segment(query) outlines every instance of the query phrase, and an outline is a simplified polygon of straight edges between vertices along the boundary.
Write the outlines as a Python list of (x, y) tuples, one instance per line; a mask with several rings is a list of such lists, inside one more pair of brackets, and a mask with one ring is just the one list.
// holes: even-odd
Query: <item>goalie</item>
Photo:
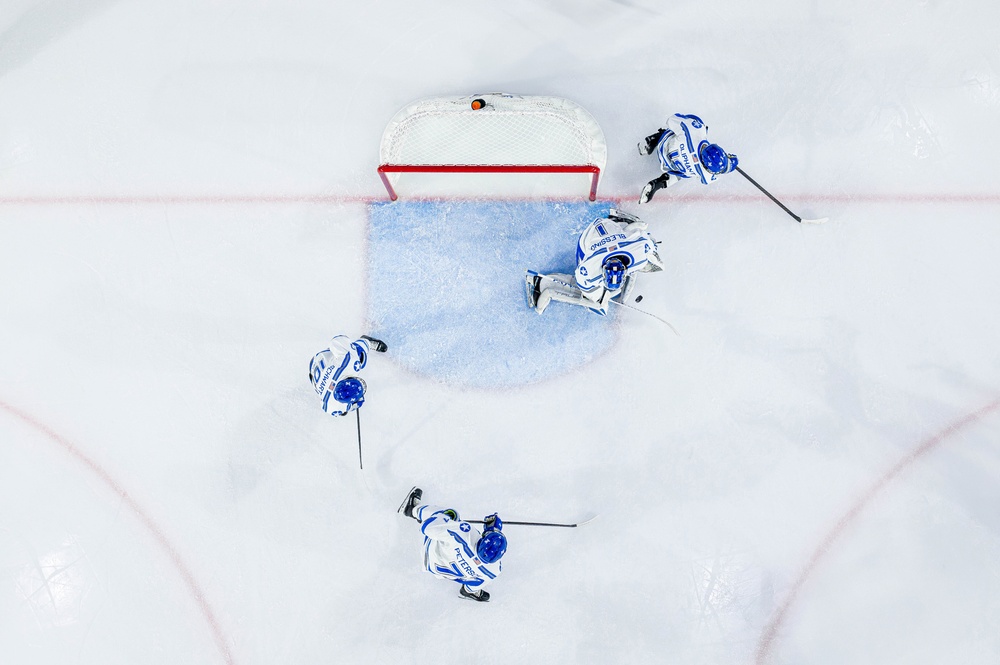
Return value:
[(526, 277), (527, 303), (541, 315), (553, 300), (584, 307), (604, 317), (612, 299), (623, 304), (634, 286), (636, 272), (658, 272), (664, 267), (657, 251), (656, 242), (648, 233), (647, 224), (636, 217), (612, 208), (606, 218), (598, 218), (585, 229), (579, 239), (576, 255), (577, 265), (574, 275), (556, 273), (544, 275), (530, 270)]

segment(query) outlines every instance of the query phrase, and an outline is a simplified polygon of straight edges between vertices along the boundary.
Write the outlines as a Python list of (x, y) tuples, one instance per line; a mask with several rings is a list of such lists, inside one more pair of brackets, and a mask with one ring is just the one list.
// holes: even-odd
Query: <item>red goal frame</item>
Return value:
[(378, 173), (389, 195), (391, 201), (395, 201), (399, 198), (386, 173), (395, 173), (412, 172), (423, 173), (592, 173), (589, 201), (595, 201), (601, 170), (597, 165), (441, 165), (423, 165), (381, 164), (378, 168)]

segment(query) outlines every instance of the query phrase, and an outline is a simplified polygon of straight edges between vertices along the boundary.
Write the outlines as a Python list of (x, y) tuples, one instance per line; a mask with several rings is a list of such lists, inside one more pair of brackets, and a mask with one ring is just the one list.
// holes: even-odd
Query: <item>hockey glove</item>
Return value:
[(460, 521), (460, 518), (457, 512), (453, 509), (444, 509), (443, 514), (453, 521)]
[(483, 522), (484, 528), (484, 533), (487, 533), (491, 531), (502, 531), (502, 522), (497, 513), (495, 513), (484, 518)]

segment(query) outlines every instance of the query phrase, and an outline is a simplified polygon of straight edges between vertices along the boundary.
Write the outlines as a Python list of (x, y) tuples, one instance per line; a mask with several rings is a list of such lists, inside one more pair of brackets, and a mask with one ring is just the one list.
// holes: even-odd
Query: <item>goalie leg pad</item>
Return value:
[(569, 275), (559, 274), (545, 275), (528, 270), (525, 282), (527, 303), (541, 315), (553, 299), (563, 302), (569, 302), (573, 304), (581, 304), (584, 299), (582, 292), (576, 287), (573, 277)]
[(561, 274), (538, 275), (538, 293), (534, 308), (541, 315), (552, 301), (556, 301), (584, 307), (602, 315), (606, 314), (607, 301), (605, 297), (608, 293), (602, 288), (600, 293), (586, 294), (577, 287), (572, 276)]

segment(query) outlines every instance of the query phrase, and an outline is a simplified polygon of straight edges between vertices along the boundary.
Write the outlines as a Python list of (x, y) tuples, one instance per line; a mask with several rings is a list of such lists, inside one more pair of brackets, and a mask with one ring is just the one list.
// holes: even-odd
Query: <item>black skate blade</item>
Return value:
[(526, 297), (529, 308), (535, 308), (540, 291), (539, 290), (540, 276), (533, 271), (527, 271), (525, 279)]
[(414, 490), (416, 490), (418, 486), (413, 486), (409, 491), (397, 510), (397, 513), (402, 513), (412, 494)]
[(483, 597), (478, 596), (470, 593), (465, 592), (464, 587), (460, 589), (460, 597), (471, 601), (480, 602), (489, 602), (490, 596), (487, 592), (481, 592)]
[(361, 338), (369, 342), (372, 348), (377, 352), (383, 353), (387, 351), (387, 344), (381, 340), (367, 335), (362, 335)]

